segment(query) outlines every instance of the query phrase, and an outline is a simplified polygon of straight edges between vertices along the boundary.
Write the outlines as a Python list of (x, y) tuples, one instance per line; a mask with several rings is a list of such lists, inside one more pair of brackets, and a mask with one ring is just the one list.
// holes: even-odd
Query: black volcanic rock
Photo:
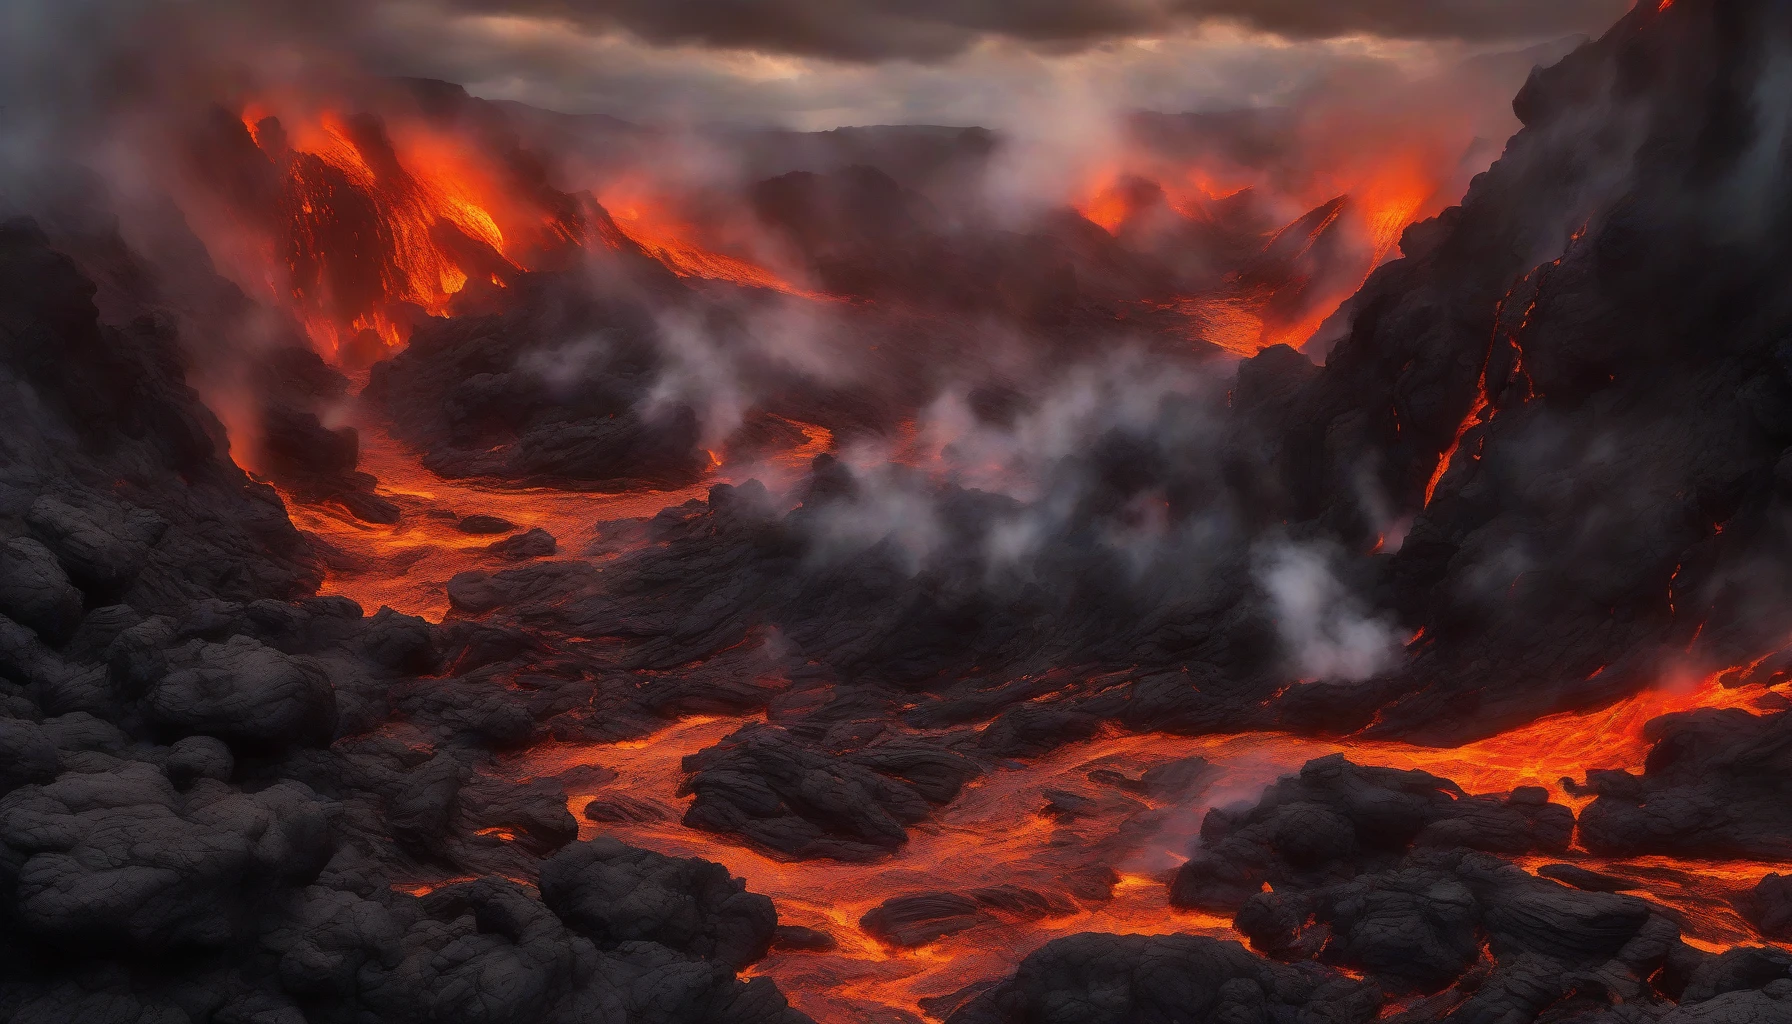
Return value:
[(1778, 873), (1770, 873), (1764, 877), (1742, 901), (1739, 909), (1747, 921), (1765, 938), (1783, 941), (1792, 938), (1792, 880)]
[(259, 403), (259, 432), (256, 447), (249, 455), (260, 472), (298, 498), (313, 502), (333, 500), (362, 522), (390, 525), (400, 521), (400, 507), (375, 493), (376, 479), (359, 471), (360, 439), (355, 427), (326, 427), (324, 419), (344, 407), (349, 381), (309, 348), (300, 348), (296, 342), (267, 352), (250, 373)]
[(329, 430), (322, 425), (315, 413), (298, 411), (274, 406), (263, 417), (262, 453), (270, 473), (277, 477), (318, 482), (343, 479), (355, 472), (359, 458), (359, 439), (353, 428)]
[(1081, 935), (1053, 941), (1026, 958), (1015, 975), (975, 998), (948, 1018), (949, 1024), (1168, 1024), (1185, 1021), (1309, 1020), (1361, 1024), (1374, 1020), (1384, 1000), (1376, 987), (1309, 964), (1283, 965), (1260, 959), (1236, 943), (1198, 937)]
[(10, 717), (0, 718), (0, 796), (28, 784), (50, 782), (58, 773), (58, 748), (51, 736), (35, 723)]
[(248, 748), (277, 748), (288, 744), (323, 743), (333, 736), (336, 724), (335, 695), (327, 679), (314, 668), (295, 661), (249, 637), (237, 636), (222, 645), (195, 640), (171, 653), (168, 673), (151, 686), (144, 698), (145, 713), (157, 727), (179, 735), (208, 734)]
[(978, 902), (970, 897), (950, 892), (930, 892), (894, 897), (884, 901), (861, 917), (860, 928), (868, 934), (890, 945), (907, 948), (923, 946), (938, 939), (974, 927), (985, 919)]
[[(0, 236), (0, 562), (0, 942), (0, 1016), (10, 1020), (355, 1020), (493, 1022), (606, 1019), (671, 1023), (803, 1024), (768, 980), (742, 984), (732, 966), (761, 954), (775, 924), (769, 902), (692, 867), (660, 873), (640, 850), (633, 890), (662, 892), (661, 911), (686, 898), (702, 909), (694, 931), (633, 935), (603, 951), (571, 930), (525, 886), (485, 875), (535, 879), (543, 856), (577, 839), (564, 791), (550, 781), (516, 785), (477, 771), (489, 747), (533, 736), (537, 720), (590, 702), (591, 683), (576, 670), (535, 686), (520, 657), (537, 649), (532, 639), (475, 623), (444, 629), (385, 609), (370, 618), (352, 600), (310, 597), (320, 577), (307, 542), (291, 526), (277, 496), (221, 457), (222, 430), (183, 382), (181, 339), (166, 325), (143, 319), (125, 331), (99, 325), (91, 286), (29, 224), (5, 223)], [(341, 475), (347, 450), (319, 455), (318, 473)], [(321, 401), (334, 394), (323, 378), (290, 389)]]
[(640, 940), (652, 941), (684, 953), (739, 968), (761, 959), (769, 948), (778, 925), (770, 899), (749, 892), (720, 865), (696, 859), (678, 859), (625, 846), (610, 838), (570, 846), (542, 865), (542, 901), (574, 929), (605, 948)]
[(483, 549), (489, 554), (509, 560), (525, 560), (550, 557), (557, 553), (558, 547), (556, 539), (545, 530), (536, 528), (492, 544)]
[(171, 744), (164, 767), (164, 772), (176, 788), (184, 791), (200, 780), (228, 781), (234, 772), (235, 760), (229, 749), (221, 740), (208, 736), (190, 736)]
[(533, 275), (518, 283), (506, 312), (433, 321), (417, 330), (404, 352), (374, 367), (365, 396), (390, 414), (395, 434), (426, 449), (425, 467), (449, 478), (483, 477), (604, 490), (685, 486), (699, 479), (709, 460), (700, 449), (696, 415), (689, 407), (665, 409), (649, 417), (646, 400), (661, 368), (652, 310), (642, 301), (585, 294), (572, 279)]
[(1655, 741), (1640, 777), (1623, 772), (1589, 771), (1586, 785), (1598, 797), (1581, 813), (1579, 838), (1588, 850), (1615, 856), (1661, 853), (1693, 857), (1784, 858), (1792, 849), (1792, 814), (1788, 810), (1785, 782), (1792, 717), (1785, 713), (1754, 715), (1740, 710), (1709, 710), (1657, 719), (1648, 726)]
[(741, 1024), (798, 1024), (808, 1019), (791, 1011), (767, 981), (740, 986), (726, 970), (697, 962), (651, 943), (632, 943), (616, 953), (602, 953), (569, 929), (522, 887), (500, 879), (484, 879), (438, 889), (419, 899), (370, 898), (317, 886), (305, 891), (286, 924), (263, 937), (263, 948), (277, 959), (280, 982), (307, 1002), (347, 1019), (528, 1022), (589, 1019), (594, 1007), (608, 1007), (622, 1020), (664, 1022), (726, 1021)]
[(145, 317), (122, 329), (99, 325), (93, 288), (29, 221), (0, 224), (0, 319), (4, 433), (13, 441), (11, 456), (0, 470), (0, 511), (9, 521), (8, 541), (28, 537), (47, 548), (89, 602), (154, 604), (208, 597), (293, 597), (318, 577), (307, 548), (271, 491), (258, 487), (217, 454), (221, 428), (181, 377), (179, 340), (171, 326)]
[(1645, 887), (1642, 882), (1590, 870), (1569, 864), (1552, 864), (1538, 868), (1536, 873), (1541, 877), (1550, 878), (1583, 890), (1594, 892), (1617, 892), (1634, 891)]
[(857, 298), (907, 303), (960, 316), (997, 315), (1050, 331), (1067, 323), (1090, 324), (1111, 316), (1114, 306), (1164, 299), (1172, 293), (1170, 273), (1151, 260), (1131, 252), (1098, 226), (1068, 213), (1026, 233), (1009, 232), (990, 224), (967, 224), (946, 215), (926, 197), (903, 186), (875, 166), (854, 165), (821, 172), (795, 171), (759, 182), (750, 196), (756, 217), (790, 245), (825, 292)]
[[(1413, 518), (1397, 554), (1373, 556), (1384, 598), (1424, 639), (1388, 674), (1372, 733), (1446, 744), (1494, 732), (1550, 711), (1595, 706), (1645, 685), (1659, 656), (1688, 649), (1711, 669), (1747, 660), (1777, 646), (1785, 625), (1773, 613), (1737, 614), (1741, 606), (1781, 607), (1778, 571), (1756, 574), (1756, 566), (1786, 564), (1774, 470), (1791, 438), (1778, 416), (1792, 390), (1782, 353), (1790, 313), (1779, 282), (1789, 257), (1778, 231), (1784, 197), (1734, 191), (1767, 156), (1778, 127), (1746, 97), (1785, 29), (1782, 12), (1770, 3), (1639, 5), (1602, 39), (1534, 74), (1515, 104), (1525, 126), (1457, 207), (1405, 234), (1402, 259), (1382, 266), (1352, 303), (1354, 327), (1300, 388), (1254, 412), (1278, 440), (1267, 477), (1286, 518), (1321, 526), (1354, 550), (1371, 551), (1390, 521), (1377, 506)], [(1738, 241), (1736, 223), (1762, 228)]]
[(1202, 823), (1203, 849), (1177, 872), (1171, 899), (1176, 905), (1214, 910), (1236, 910), (1258, 894), (1266, 881), (1278, 889), (1288, 884), (1393, 865), (1414, 847), (1475, 849), (1513, 855), (1534, 852), (1560, 853), (1567, 849), (1574, 827), (1573, 813), (1564, 806), (1490, 797), (1469, 797), (1452, 782), (1423, 772), (1358, 766), (1337, 755), (1309, 762), (1299, 773), (1274, 783), (1255, 807), (1239, 812), (1216, 808)]
[(99, 596), (118, 596), (133, 582), (147, 561), (149, 548), (159, 540), (167, 524), (153, 513), (143, 509), (119, 510), (109, 517), (104, 510), (79, 508), (48, 494), (33, 502), (25, 518), (35, 536), (47, 546), (68, 573), (88, 593)]
[(473, 535), (496, 535), (513, 533), (516, 529), (514, 524), (500, 517), (489, 515), (478, 514), (463, 517), (456, 526), (461, 532)]
[(72, 584), (50, 550), (31, 538), (14, 538), (0, 548), (0, 613), (30, 627), (50, 643), (57, 644), (69, 638), (79, 623), (84, 611), (82, 595)]
[(7, 854), (0, 862), (16, 919), (27, 936), (72, 948), (131, 949), (147, 952), (190, 946), (219, 947), (235, 939), (247, 925), (258, 898), (269, 890), (306, 884), (317, 876), (333, 850), (329, 806), (301, 784), (283, 782), (251, 796), (207, 780), (182, 795), (152, 766), (123, 761), (114, 771), (71, 772), (46, 785), (19, 788), (0, 801), (0, 841)]
[[(1262, 954), (1288, 963), (1315, 961), (1359, 974), (1401, 1000), (1412, 1020), (1529, 1020), (1556, 1006), (1592, 1019), (1642, 1003), (1690, 1019), (1728, 1020), (1724, 1006), (1776, 997), (1771, 983), (1784, 976), (1783, 954), (1771, 950), (1764, 959), (1731, 958), (1729, 966), (1681, 940), (1677, 915), (1637, 896), (1612, 892), (1638, 886), (1569, 865), (1547, 866), (1534, 875), (1489, 853), (1431, 840), (1463, 838), (1434, 830), (1435, 823), (1471, 821), (1494, 802), (1469, 796), (1422, 773), (1359, 768), (1330, 757), (1274, 784), (1253, 809), (1211, 811), (1203, 825), (1203, 848), (1178, 875), (1172, 899), (1238, 908), (1234, 924)], [(1551, 825), (1567, 811), (1521, 792), (1503, 806), (1528, 808), (1535, 841), (1561, 851), (1567, 834)], [(1767, 883), (1742, 909), (1759, 921), (1772, 920), (1777, 890)], [(1451, 791), (1467, 817), (1434, 816), (1435, 797)], [(1746, 990), (1755, 994), (1693, 1010), (1723, 992)], [(1767, 967), (1740, 977), (1744, 962)]]
[(962, 784), (982, 772), (976, 763), (958, 754), (917, 745), (874, 746), (842, 757), (804, 745), (784, 730), (752, 725), (708, 749), (685, 759), (684, 768), (689, 774), (679, 793), (696, 795), (683, 820), (691, 828), (736, 835), (752, 843), (796, 857), (870, 862), (895, 850), (908, 840), (905, 826), (924, 820), (936, 805), (951, 801)]

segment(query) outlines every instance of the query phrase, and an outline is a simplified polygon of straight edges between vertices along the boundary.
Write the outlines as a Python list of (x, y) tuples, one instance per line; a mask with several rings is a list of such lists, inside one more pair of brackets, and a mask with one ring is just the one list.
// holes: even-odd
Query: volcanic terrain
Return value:
[(443, 82), (386, 78), (230, 93), (165, 118), (148, 213), (100, 174), (60, 168), (0, 224), (0, 1022), (145, 1024), (797, 1024), (1286, 1024), (1792, 1022), (1792, 869), (1792, 188), (1785, 87), (1792, 9), (1771, 0), (1665, 0), (1529, 74), (1504, 151), (1438, 142), (1333, 153), (1290, 111), (1135, 118), (1110, 168), (1022, 217), (976, 198), (1012, 144), (996, 131), (921, 126), (723, 135), (734, 176), (656, 174), (675, 142), (655, 129), (485, 101)]

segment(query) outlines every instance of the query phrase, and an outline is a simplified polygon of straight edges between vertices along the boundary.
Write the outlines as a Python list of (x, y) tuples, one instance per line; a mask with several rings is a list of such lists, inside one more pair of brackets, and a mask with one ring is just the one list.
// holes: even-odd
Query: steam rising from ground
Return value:
[[(1561, 48), (1477, 57), (1466, 46), (1332, 41), (1279, 50), (1247, 32), (1203, 27), (1196, 36), (1042, 56), (1015, 25), (991, 24), (961, 64), (809, 67), (793, 71), (840, 84), (832, 112), (783, 110), (764, 87), (747, 94), (799, 122), (862, 112), (869, 83), (899, 83), (904, 105), (878, 114), (972, 116), (1000, 131), (987, 158), (906, 176), (901, 183), (938, 209), (949, 232), (1032, 231), (1074, 205), (1150, 258), (1181, 257), (1175, 273), (1208, 282), (1235, 270), (1241, 257), (1162, 232), (1160, 213), (1099, 216), (1091, 208), (1135, 177), (1156, 183), (1180, 222), (1196, 225), (1246, 188), (1270, 238), (1337, 197), (1349, 195), (1347, 255), (1317, 271), (1288, 322), (1229, 348), (1243, 352), (1273, 340), (1300, 344), (1393, 248), (1404, 225), (1450, 203), (1513, 124), (1502, 100), (1534, 62), (1552, 59)], [(1047, 576), (1066, 544), (1107, 552), (1133, 584), (1175, 588), (1243, 555), (1229, 491), (1211, 460), (1230, 366), (1163, 351), (1123, 328), (1086, 328), (1074, 353), (1035, 338), (1033, 325), (995, 318), (963, 326), (979, 350), (921, 387), (905, 436), (843, 438), (839, 449), (858, 486), (817, 515), (814, 556), (826, 560), (885, 545), (915, 574), (964, 557), (968, 538), (980, 585), (1005, 591)], [(197, 231), (216, 267), (253, 299), (268, 289), (251, 250), (169, 151), (213, 103), (232, 113), (257, 95), (286, 90), (352, 113), (382, 89), (372, 73), (421, 69), (413, 58), (372, 58), (413, 11), (386, 5), (358, 15), (331, 3), (303, 13), (204, 3), (175, 8), (147, 1), (66, 6), (35, 2), (9, 7), (6, 92), (12, 122), (62, 136), (43, 149), (97, 169), (94, 181), (160, 274), (160, 294), (198, 358), (195, 380), (229, 424), (241, 453), (254, 447), (256, 397), (246, 382), (265, 354), (304, 336), (301, 327), (257, 302), (211, 292), (209, 267), (183, 280), (167, 223)], [(547, 157), (554, 187), (596, 195), (643, 249), (687, 247), (761, 270), (791, 295), (771, 302), (664, 302), (655, 314), (658, 377), (636, 410), (651, 424), (694, 409), (701, 445), (716, 457), (768, 398), (767, 376), (823, 389), (874, 384), (885, 365), (868, 357), (855, 326), (863, 309), (812, 298), (817, 285), (788, 245), (759, 224), (744, 196), (768, 169), (752, 134), (698, 127), (652, 129), (513, 111), (520, 134)], [(1394, 647), (1389, 627), (1329, 572), (1323, 554), (1290, 546), (1258, 557), (1258, 576), (1302, 675), (1360, 680), (1386, 667)], [(613, 340), (598, 332), (563, 338), (522, 361), (556, 395), (572, 395), (609, 371)], [(525, 20), (472, 33), (458, 11), (440, 21), (466, 45), (442, 50), (464, 66), (545, 51)], [(1259, 68), (1242, 93), (1224, 96), (1183, 76), (1149, 83), (1161, 49), (1176, 62), (1204, 49)], [(1169, 108), (1244, 106), (1227, 118), (1140, 118), (1135, 108), (1147, 96)], [(535, 81), (492, 90), (531, 97), (572, 90), (565, 82)], [(610, 264), (593, 260), (595, 287), (628, 289)], [(1128, 463), (1168, 459), (1136, 481)], [(970, 105), (941, 106), (947, 92), (970, 96)], [(87, 62), (45, 62), (47, 53), (81, 55)], [(44, 205), (14, 188), (13, 207)]]
[(1324, 679), (1356, 682), (1371, 678), (1392, 666), (1399, 645), (1390, 619), (1372, 614), (1334, 573), (1329, 554), (1322, 548), (1309, 545), (1278, 544), (1259, 554), (1258, 578), (1271, 598), (1275, 622), (1296, 671), (1305, 679)]

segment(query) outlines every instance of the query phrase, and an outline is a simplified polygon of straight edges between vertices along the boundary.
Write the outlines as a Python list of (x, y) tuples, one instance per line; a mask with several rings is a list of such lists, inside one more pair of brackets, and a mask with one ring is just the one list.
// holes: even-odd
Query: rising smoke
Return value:
[[(1300, 344), (1394, 247), (1405, 224), (1445, 207), (1492, 157), (1483, 140), (1505, 136), (1511, 115), (1491, 100), (1548, 53), (1538, 50), (1413, 71), (1354, 57), (1234, 117), (1137, 117), (1129, 83), (1060, 74), (1057, 89), (1039, 93), (1023, 78), (997, 82), (981, 96), (997, 140), (965, 173), (869, 181), (836, 170), (806, 200), (800, 171), (786, 192), (811, 205), (780, 208), (751, 177), (750, 138), (699, 126), (649, 130), (533, 117), (521, 131), (544, 152), (555, 189), (599, 196), (634, 244), (686, 274), (687, 249), (743, 253), (798, 296), (846, 292), (856, 306), (782, 296), (746, 301), (637, 293), (611, 262), (594, 261), (589, 280), (645, 309), (648, 379), (621, 399), (644, 437), (694, 424), (694, 443), (714, 462), (756, 414), (803, 414), (816, 395), (851, 395), (874, 412), (832, 426), (855, 485), (803, 522), (821, 565), (886, 549), (911, 577), (943, 570), (1004, 600), (1027, 587), (1068, 595), (1093, 564), (1112, 565), (1147, 604), (1172, 606), (1242, 555), (1238, 489), (1219, 462), (1230, 365), (1200, 347), (1217, 336), (1199, 326), (1183, 337), (1042, 306), (1064, 290), (1051, 276), (1008, 292), (1014, 272), (958, 282), (940, 255), (980, 272), (990, 253), (1036, 275), (1048, 261), (1006, 254), (1012, 236), (1063, 247), (1062, 218), (1075, 206), (1120, 238), (1121, 253), (1161, 275), (1171, 305), (1193, 285), (1284, 289), (1287, 308), (1251, 311), (1226, 348), (1242, 355), (1274, 340)], [(14, 6), (7, 102), (30, 152), (92, 167), (96, 193), (153, 267), (182, 267), (169, 253), (196, 235), (211, 258), (190, 277), (162, 269), (157, 291), (195, 357), (194, 381), (225, 419), (240, 460), (253, 463), (263, 429), (255, 366), (306, 336), (308, 326), (280, 316), (281, 290), (254, 256), (266, 244), (179, 153), (199, 122), (267, 95), (300, 95), (299, 109), (380, 107), (379, 71), (425, 69), (426, 55), (394, 52), (389, 28), (418, 9), (137, 3)], [(1496, 24), (1477, 11), (1415, 18), (1370, 7), (1139, 10), (831, 11), (824, 17), (778, 19), (755, 9), (682, 23), (698, 9), (607, 5), (558, 11), (582, 26), (633, 31), (643, 46), (704, 43), (865, 62), (894, 56), (944, 58), (983, 38), (1074, 47), (1220, 15), (1296, 36), (1349, 30), (1489, 40), (1556, 32), (1602, 16), (1598, 6), (1527, 13)], [(1360, 679), (1386, 665), (1386, 627), (1311, 557), (1282, 553), (1261, 571), (1275, 617), (1304, 675)], [(614, 336), (591, 323), (517, 348), (514, 367), (557, 405), (575, 404), (614, 376)], [(1215, 241), (1237, 221), (1251, 245), (1314, 231), (1290, 251), (1296, 283), (1261, 277), (1252, 253)], [(1241, 298), (1201, 306), (1198, 323), (1237, 324)], [(623, 161), (591, 159), (590, 133), (628, 140)], [(918, 254), (893, 291), (881, 274), (913, 244)], [(1300, 220), (1342, 198), (1339, 232), (1320, 240), (1333, 220)], [(1072, 267), (1077, 286), (1102, 310), (1101, 283)], [(492, 13), (459, 5), (437, 12), (443, 22)], [(44, 62), (49, 52), (86, 54), (91, 62)], [(220, 295), (211, 267), (242, 291)], [(39, 197), (13, 203), (55, 217)], [(750, 461), (727, 471), (743, 482), (757, 469)], [(1137, 181), (1160, 190), (1134, 203)]]

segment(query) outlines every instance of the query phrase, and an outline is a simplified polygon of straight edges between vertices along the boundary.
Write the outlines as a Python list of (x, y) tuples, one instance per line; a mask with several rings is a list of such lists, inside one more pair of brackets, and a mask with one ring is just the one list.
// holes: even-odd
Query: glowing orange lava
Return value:
[(469, 535), (455, 528), (459, 518), (474, 514), (496, 515), (515, 524), (519, 531), (540, 527), (555, 537), (561, 553), (578, 557), (600, 538), (605, 523), (646, 516), (705, 495), (709, 482), (678, 490), (596, 494), (540, 488), (507, 489), (479, 483), (444, 480), (422, 468), (418, 456), (379, 428), (361, 427), (361, 469), (380, 479), (378, 494), (401, 509), (399, 523), (388, 525), (364, 523), (334, 502), (304, 503), (287, 496), (288, 512), (295, 526), (348, 555), (348, 564), (330, 569), (319, 593), (350, 597), (370, 613), (383, 606), (439, 623), (449, 609), (446, 582), (457, 573), (470, 570), (500, 571), (510, 565), (484, 551), (499, 537)]
[(1423, 504), (1428, 507), (1441, 480), (1450, 469), (1468, 431), (1478, 424), (1489, 404), (1486, 385), (1487, 361), (1484, 360), (1476, 385), (1475, 397), (1463, 419), (1456, 429), (1451, 443), (1441, 454), (1435, 469), (1426, 486)]
[[(443, 479), (423, 467), (419, 453), (391, 436), (381, 424), (356, 422), (360, 445), (359, 469), (378, 479), (377, 495), (399, 508), (399, 521), (391, 525), (363, 522), (337, 501), (308, 502), (283, 494), (292, 524), (335, 550), (319, 593), (349, 597), (370, 613), (383, 606), (440, 623), (449, 608), (446, 583), (457, 573), (472, 570), (499, 571), (512, 565), (486, 551), (500, 537), (465, 533), (456, 528), (459, 519), (475, 514), (496, 516), (512, 523), (518, 532), (539, 528), (555, 537), (560, 557), (586, 558), (618, 521), (651, 517), (664, 509), (705, 498), (712, 484), (757, 478), (776, 490), (785, 490), (807, 473), (811, 460), (834, 447), (834, 435), (823, 427), (783, 419), (803, 440), (793, 447), (765, 452), (755, 460), (735, 463), (713, 456), (709, 476), (682, 489), (592, 493), (541, 487), (509, 488), (488, 481)], [(604, 557), (616, 556), (606, 544)]]
[(415, 317), (447, 315), (468, 286), (504, 287), (509, 277), (535, 264), (543, 253), (584, 244), (585, 228), (571, 198), (518, 184), (471, 140), (415, 120), (370, 117), (285, 98), (248, 104), (240, 117), (250, 137), (269, 162), (279, 195), (274, 211), (245, 211), (237, 222), (269, 225), (258, 247), (269, 259), (258, 283), (304, 325), (318, 351), (333, 361), (350, 342), (375, 350), (402, 347)]
[[(1258, 211), (1279, 214), (1283, 226), (1259, 237), (1260, 257), (1274, 256), (1292, 268), (1306, 268), (1273, 285), (1247, 283), (1235, 272), (1219, 289), (1181, 296), (1166, 307), (1188, 318), (1192, 336), (1244, 357), (1280, 343), (1301, 348), (1393, 252), (1406, 228), (1441, 208), (1448, 166), (1430, 152), (1404, 149), (1372, 161), (1359, 156), (1342, 168), (1314, 174), (1296, 190), (1244, 169), (1219, 166), (1170, 168), (1142, 157), (1101, 167), (1069, 202), (1085, 218), (1124, 241), (1136, 225), (1148, 234), (1164, 229), (1167, 218), (1180, 219), (1183, 229), (1235, 230), (1221, 227), (1221, 205), (1250, 192), (1258, 199)], [(1304, 262), (1321, 239), (1341, 237), (1347, 244), (1317, 278)], [(1288, 235), (1297, 228), (1305, 234), (1298, 239)], [(1347, 201), (1326, 210), (1341, 195)], [(1295, 298), (1293, 315), (1285, 306)]]
[(819, 293), (797, 286), (765, 265), (755, 251), (758, 241), (756, 232), (738, 225), (715, 241), (705, 237), (708, 233), (676, 211), (676, 203), (634, 176), (625, 176), (603, 186), (598, 199), (611, 216), (620, 232), (633, 243), (680, 278), (725, 282), (744, 287), (770, 290), (813, 299), (823, 298)]
[[(1052, 789), (1099, 791), (1085, 776), (1097, 766), (1135, 771), (1178, 755), (1188, 741), (1148, 736), (1116, 736), (1067, 748), (1020, 771), (1001, 772), (974, 782), (936, 820), (911, 828), (911, 840), (894, 858), (877, 864), (790, 863), (683, 828), (678, 822), (688, 801), (674, 795), (682, 778), (680, 759), (716, 742), (745, 723), (730, 719), (691, 719), (643, 742), (609, 747), (546, 746), (504, 766), (518, 780), (556, 774), (580, 764), (599, 764), (620, 776), (600, 790), (569, 793), (569, 806), (577, 816), (593, 797), (623, 793), (661, 808), (662, 821), (582, 825), (585, 838), (601, 832), (653, 850), (720, 861), (777, 902), (781, 922), (827, 931), (840, 945), (830, 952), (776, 951), (752, 971), (775, 978), (797, 1006), (821, 1021), (872, 1021), (895, 1006), (915, 1013), (920, 999), (948, 995), (975, 981), (1001, 977), (1028, 951), (1053, 938), (1090, 931), (1148, 934), (1194, 933), (1233, 937), (1229, 919), (1170, 909), (1165, 881), (1198, 828), (1201, 808), (1158, 807), (1130, 797), (1131, 810), (1091, 820), (1059, 821), (1040, 813)], [(943, 889), (961, 890), (1014, 885), (1042, 895), (1059, 908), (1040, 920), (1017, 920), (994, 913), (976, 927), (916, 949), (894, 949), (860, 930), (859, 918), (890, 896)], [(1092, 885), (1106, 897), (1067, 891), (1067, 876), (1103, 877)], [(1245, 769), (1243, 785), (1259, 785), (1299, 761), (1266, 766), (1266, 778)]]
[[(596, 764), (619, 774), (614, 782), (569, 793), (569, 808), (578, 816), (592, 798), (623, 794), (658, 810), (657, 821), (582, 825), (585, 838), (601, 832), (642, 847), (718, 861), (776, 902), (782, 922), (826, 931), (840, 943), (832, 952), (776, 951), (753, 971), (774, 978), (799, 1008), (824, 1021), (878, 1021), (893, 1009), (920, 1013), (922, 1000), (947, 996), (974, 982), (1003, 977), (1029, 952), (1056, 937), (1090, 931), (1138, 934), (1192, 933), (1235, 938), (1227, 918), (1170, 909), (1165, 882), (1196, 843), (1201, 819), (1211, 807), (1256, 799), (1265, 785), (1314, 758), (1338, 752), (1364, 764), (1424, 770), (1454, 780), (1471, 793), (1497, 793), (1528, 785), (1545, 786), (1556, 801), (1582, 807), (1588, 800), (1565, 792), (1559, 780), (1597, 768), (1636, 768), (1649, 751), (1644, 723), (1663, 714), (1699, 708), (1751, 707), (1762, 691), (1723, 688), (1714, 676), (1692, 687), (1649, 691), (1594, 713), (1556, 715), (1498, 737), (1450, 750), (1401, 743), (1256, 734), (1187, 738), (1107, 732), (1015, 770), (999, 770), (975, 782), (932, 820), (912, 828), (909, 844), (880, 863), (788, 862), (684, 827), (678, 823), (690, 798), (677, 797), (683, 757), (715, 743), (750, 720), (691, 718), (645, 740), (610, 746), (546, 745), (503, 764), (499, 771), (519, 781), (559, 774), (577, 765)], [(1786, 865), (1731, 863), (1708, 865), (1653, 858), (1594, 860), (1573, 852), (1568, 857), (1521, 860), (1528, 869), (1565, 860), (1639, 879), (1638, 891), (1677, 909), (1686, 917), (1689, 941), (1713, 949), (1758, 940), (1722, 900)], [(916, 949), (892, 949), (860, 929), (859, 918), (889, 897), (944, 889), (963, 892), (994, 885), (1020, 885), (1062, 905), (1060, 911), (1033, 921), (992, 915), (975, 927)], [(1139, 770), (1194, 755), (1216, 765), (1213, 776), (1185, 799), (1160, 802), (1103, 787), (1087, 778), (1093, 768)], [(1101, 812), (1064, 821), (1044, 813), (1049, 790), (1069, 790), (1104, 802)], [(1076, 888), (1070, 881), (1107, 872), (1113, 888), (1104, 898)]]
[[(1489, 405), (1487, 374), (1495, 348), (1502, 336), (1513, 346), (1515, 357), (1507, 379), (1508, 384), (1523, 383), (1522, 399), (1528, 401), (1535, 396), (1534, 384), (1524, 366), (1523, 342), (1552, 271), (1559, 267), (1585, 237), (1590, 227), (1590, 220), (1571, 234), (1560, 257), (1535, 267), (1516, 283), (1495, 307), (1493, 330), (1477, 381), (1474, 400), (1464, 418), (1457, 428), (1450, 444), (1443, 452), (1425, 490), (1424, 505), (1429, 506), (1438, 484), (1450, 468), (1466, 433), (1485, 418)], [(1517, 327), (1507, 331), (1505, 322), (1506, 306), (1516, 291), (1527, 285), (1532, 287), (1531, 297)]]

